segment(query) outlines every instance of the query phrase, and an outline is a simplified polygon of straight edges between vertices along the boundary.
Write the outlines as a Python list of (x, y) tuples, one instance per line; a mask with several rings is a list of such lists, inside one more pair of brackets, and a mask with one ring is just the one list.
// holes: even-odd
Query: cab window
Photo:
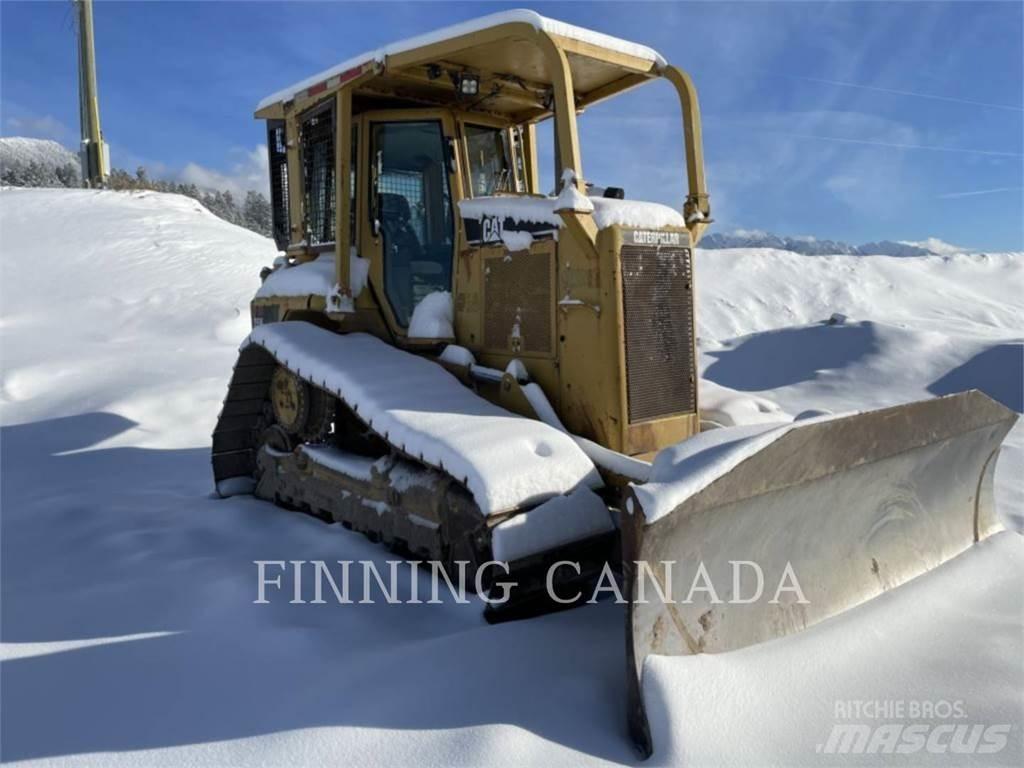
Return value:
[(382, 235), (385, 292), (398, 322), (406, 327), (416, 303), (429, 293), (450, 290), (454, 240), (452, 206), (448, 180), (448, 153), (440, 122), (434, 121), (374, 123), (372, 127), (373, 167), (371, 214), (375, 230)]
[(473, 197), (492, 195), (499, 192), (515, 192), (518, 188), (513, 170), (504, 130), (499, 128), (467, 124), (465, 128), (466, 145), (469, 162), (469, 179)]

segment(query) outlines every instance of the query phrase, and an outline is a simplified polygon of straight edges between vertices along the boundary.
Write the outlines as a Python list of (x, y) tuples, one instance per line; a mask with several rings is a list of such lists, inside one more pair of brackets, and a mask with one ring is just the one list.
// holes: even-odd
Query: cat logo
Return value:
[(501, 241), (503, 232), (503, 220), (496, 216), (484, 216), (481, 221), (481, 241), (485, 243), (496, 242)]

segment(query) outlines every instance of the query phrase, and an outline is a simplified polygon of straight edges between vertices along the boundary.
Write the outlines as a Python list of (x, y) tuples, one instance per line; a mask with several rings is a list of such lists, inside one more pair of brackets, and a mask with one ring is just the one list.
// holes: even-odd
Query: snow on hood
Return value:
[(567, 38), (655, 63), (659, 67), (665, 67), (667, 62), (657, 51), (645, 46), (563, 22), (547, 18), (531, 10), (517, 9), (491, 14), (409, 38), (352, 57), (330, 68), (270, 95), (259, 102), (257, 111), (278, 102), (290, 100), (297, 94), (312, 86), (371, 61), (384, 62), (386, 57), (478, 31), (509, 23), (526, 23), (540, 31)]
[[(333, 252), (325, 252), (313, 260), (295, 265), (279, 267), (268, 275), (254, 297), (256, 298), (308, 296), (313, 295), (328, 296), (333, 291), (335, 284), (335, 258)], [(369, 260), (359, 256), (353, 246), (350, 256), (350, 284), (353, 298), (358, 296), (367, 285), (369, 270)]]
[[(598, 230), (616, 225), (632, 228), (659, 229), (669, 227), (685, 228), (686, 222), (681, 213), (668, 206), (659, 203), (598, 197), (588, 197), (594, 208), (593, 217)], [(464, 219), (482, 220), (485, 216), (561, 227), (561, 217), (554, 212), (558, 207), (558, 197), (492, 196), (459, 201), (460, 213)]]

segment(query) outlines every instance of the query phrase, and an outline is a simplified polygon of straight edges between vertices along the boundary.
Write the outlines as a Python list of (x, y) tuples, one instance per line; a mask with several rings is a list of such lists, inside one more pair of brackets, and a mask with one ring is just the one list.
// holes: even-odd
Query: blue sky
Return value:
[[(1020, 2), (606, 3), (534, 3), (531, 7), (546, 15), (649, 45), (691, 73), (700, 92), (709, 183), (718, 230), (746, 228), (851, 241), (938, 238), (965, 246), (991, 250), (1023, 250), (1022, 198), (1024, 147), (1024, 16)], [(115, 165), (132, 168), (143, 162), (153, 174), (239, 188), (264, 186), (262, 124), (252, 119), (254, 104), (265, 95), (365, 49), (522, 3), (387, 3), (97, 2), (95, 15), (102, 121)], [(14, 2), (0, 1), (0, 134), (55, 138), (73, 148), (78, 136), (74, 37), (70, 2)], [(581, 117), (584, 169), (589, 181), (625, 187), (628, 196), (680, 205), (685, 188), (677, 106), (670, 86), (658, 82), (596, 107)]]

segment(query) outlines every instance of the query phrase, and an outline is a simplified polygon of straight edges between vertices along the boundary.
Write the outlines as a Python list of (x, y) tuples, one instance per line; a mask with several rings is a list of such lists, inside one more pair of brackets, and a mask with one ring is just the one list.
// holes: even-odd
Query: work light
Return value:
[(457, 86), (460, 94), (466, 96), (473, 96), (477, 94), (479, 90), (479, 75), (464, 72), (459, 74)]

